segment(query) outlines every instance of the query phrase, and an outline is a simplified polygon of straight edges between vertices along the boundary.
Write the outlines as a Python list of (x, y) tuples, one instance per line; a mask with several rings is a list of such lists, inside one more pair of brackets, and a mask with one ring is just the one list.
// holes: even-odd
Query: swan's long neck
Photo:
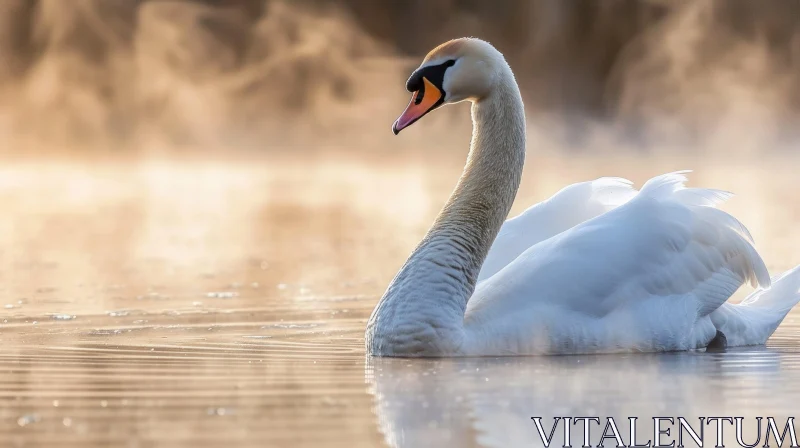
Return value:
[(467, 303), (474, 290), (481, 266), (498, 232), (509, 212), (520, 183), (525, 155), (525, 115), (520, 93), (511, 71), (506, 69), (493, 93), (472, 105), (473, 135), (467, 163), (455, 189), (429, 231), (392, 282), (373, 313), (367, 328), (367, 345), (372, 353), (385, 354), (390, 351), (455, 351), (458, 347), (413, 347), (414, 343), (430, 344), (432, 340), (423, 336), (431, 327), (437, 335), (436, 343), (457, 343), (459, 332), (463, 332), (463, 319)]
[(463, 273), (465, 281), (459, 299), (459, 306), (463, 309), (474, 288), (480, 269), (494, 240), (510, 210), (520, 183), (525, 155), (525, 123), (523, 107), (518, 88), (512, 77), (511, 82), (504, 83), (489, 97), (472, 106), (473, 132), (470, 151), (465, 167), (456, 187), (428, 233), (414, 253), (424, 252), (432, 246), (440, 250), (446, 248), (448, 267)]

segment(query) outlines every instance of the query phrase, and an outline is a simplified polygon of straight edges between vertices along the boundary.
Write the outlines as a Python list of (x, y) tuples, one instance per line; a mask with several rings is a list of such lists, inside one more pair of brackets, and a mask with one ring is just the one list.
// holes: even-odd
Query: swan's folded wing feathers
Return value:
[(675, 198), (685, 205), (704, 206), (715, 207), (723, 203), (734, 196), (733, 193), (721, 190), (700, 188), (685, 188), (675, 192)]
[(626, 179), (617, 177), (604, 177), (595, 180), (573, 184), (563, 188), (547, 200), (533, 205), (517, 216), (506, 221), (494, 241), (478, 278), (479, 282), (491, 277), (530, 247), (618, 206), (633, 198), (637, 192), (632, 186), (632, 182)]
[(709, 222), (713, 223), (714, 227), (726, 227), (738, 233), (751, 243), (754, 241), (752, 236), (748, 229), (737, 219), (728, 213), (712, 207), (693, 207), (693, 210), (696, 215)]
[(637, 191), (633, 187), (633, 182), (627, 179), (618, 177), (603, 177), (589, 183), (591, 190), (591, 195), (590, 200), (604, 206), (609, 209), (619, 206), (631, 199), (636, 195)]
[[(685, 189), (679, 176), (666, 176), (664, 182), (656, 186), (660, 204), (657, 220), (667, 224), (660, 227), (663, 237), (668, 243), (667, 247), (673, 255), (668, 263), (654, 266), (645, 276), (666, 276), (661, 281), (670, 281), (676, 293), (691, 292), (698, 300), (700, 308), (699, 315), (704, 316), (720, 306), (746, 281), (755, 286), (769, 287), (770, 283), (769, 275), (763, 261), (752, 245), (752, 236), (742, 223), (729, 214), (713, 207), (731, 195), (715, 190)], [(684, 240), (676, 237), (682, 228), (688, 230), (690, 239)], [(668, 187), (673, 191), (672, 195), (660, 196)], [(682, 209), (690, 213), (677, 213)], [(646, 196), (647, 192), (644, 187), (642, 191)]]
[[(660, 201), (679, 203), (690, 210), (694, 219), (692, 229), (693, 238), (707, 247), (706, 251), (716, 248), (724, 252), (725, 260), (731, 263), (731, 267), (754, 286), (770, 287), (769, 274), (762, 260), (752, 245), (753, 237), (746, 227), (736, 218), (716, 207), (731, 197), (732, 193), (721, 190), (685, 187), (686, 178), (685, 174), (691, 171), (678, 171), (653, 178), (642, 187), (641, 194)], [(711, 254), (700, 252), (695, 253), (699, 257), (705, 257)], [(707, 265), (710, 270), (716, 265)]]
[(674, 199), (674, 193), (679, 190), (684, 189), (684, 184), (688, 180), (685, 174), (691, 173), (691, 170), (682, 170), (657, 176), (647, 181), (640, 190), (640, 194), (648, 196), (657, 199)]
[[(684, 171), (657, 177), (648, 182), (637, 197), (623, 205), (529, 249), (497, 275), (487, 281), (486, 291), (477, 290), (468, 307), (487, 315), (517, 313), (528, 304), (549, 300), (578, 313), (595, 316), (602, 316), (650, 300), (655, 304), (664, 298), (680, 300), (693, 305), (697, 318), (708, 315), (720, 306), (746, 281), (766, 287), (770, 284), (766, 267), (749, 240), (749, 234), (741, 223), (730, 215), (713, 207), (727, 196), (712, 190), (686, 192)], [(690, 196), (704, 198), (702, 206), (695, 200), (687, 200)]]

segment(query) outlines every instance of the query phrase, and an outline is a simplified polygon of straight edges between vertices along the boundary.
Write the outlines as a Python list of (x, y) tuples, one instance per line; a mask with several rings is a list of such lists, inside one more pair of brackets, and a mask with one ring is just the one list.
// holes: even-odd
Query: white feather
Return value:
[(533, 205), (517, 216), (505, 222), (496, 238), (482, 267), (478, 278), (479, 282), (489, 278), (516, 258), (528, 248), (538, 243), (629, 201), (636, 193), (631, 181), (617, 177), (604, 177), (595, 180), (569, 185), (545, 201)]
[(761, 289), (754, 292), (739, 304), (725, 303), (711, 314), (711, 319), (717, 329), (725, 335), (729, 346), (759, 345), (764, 343), (775, 330), (795, 304), (800, 300), (800, 266), (772, 278), (772, 287), (768, 290)]
[(465, 317), (466, 341), (462, 348), (464, 354), (518, 354), (682, 350), (704, 347), (721, 330), (731, 345), (763, 343), (790, 309), (800, 298), (800, 268), (776, 281), (778, 287), (768, 291), (762, 289), (741, 305), (725, 304), (731, 295), (747, 281), (767, 289), (771, 284), (765, 264), (752, 245), (750, 234), (737, 219), (714, 207), (731, 196), (728, 192), (685, 188), (686, 178), (683, 171), (652, 178), (632, 200), (532, 246), (486, 281), (480, 283), (468, 304)]

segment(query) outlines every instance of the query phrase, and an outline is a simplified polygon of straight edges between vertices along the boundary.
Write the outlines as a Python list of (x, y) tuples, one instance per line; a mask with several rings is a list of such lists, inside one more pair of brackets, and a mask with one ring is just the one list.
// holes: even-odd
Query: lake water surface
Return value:
[[(0, 333), (0, 446), (162, 447), (203, 446), (403, 446), (512, 447), (541, 445), (531, 416), (544, 416), (547, 429), (555, 416), (615, 416), (627, 441), (627, 417), (683, 416), (695, 423), (698, 416), (792, 417), (800, 405), (800, 309), (791, 314), (766, 346), (712, 353), (431, 360), (369, 359), (363, 352), (364, 323), (384, 288), (428, 226), (457, 178), (461, 159), (428, 161), (422, 157), (382, 162), (337, 158), (234, 162), (16, 163), (0, 168)], [(610, 175), (629, 177), (639, 185), (650, 176), (681, 168), (696, 168), (690, 183), (735, 191), (739, 194), (725, 206), (748, 226), (773, 273), (800, 262), (800, 193), (797, 189), (796, 162), (771, 161), (755, 166), (751, 161), (629, 157), (604, 158), (549, 157), (527, 167), (515, 213), (572, 182)], [(652, 423), (645, 423), (641, 440), (651, 439)], [(573, 430), (573, 445), (578, 447), (583, 433)]]

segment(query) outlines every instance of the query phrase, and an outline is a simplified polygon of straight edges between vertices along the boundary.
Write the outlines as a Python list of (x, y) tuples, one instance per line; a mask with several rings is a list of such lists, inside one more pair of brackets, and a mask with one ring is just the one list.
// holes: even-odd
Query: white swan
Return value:
[[(800, 298), (800, 266), (771, 280), (742, 223), (715, 207), (731, 195), (725, 192), (684, 187), (684, 172), (668, 174), (649, 180), (637, 194), (625, 180), (610, 178), (572, 186), (503, 224), (519, 186), (525, 154), (525, 115), (519, 88), (503, 55), (485, 41), (468, 38), (448, 42), (431, 51), (406, 83), (413, 95), (411, 102), (392, 128), (396, 133), (443, 104), (467, 100), (472, 103), (473, 135), (467, 163), (455, 190), (425, 236), (388, 287), (368, 321), (365, 337), (367, 353), (382, 356), (481, 356), (687, 350), (716, 345), (762, 345)], [(725, 302), (746, 281), (762, 287), (738, 305)]]

